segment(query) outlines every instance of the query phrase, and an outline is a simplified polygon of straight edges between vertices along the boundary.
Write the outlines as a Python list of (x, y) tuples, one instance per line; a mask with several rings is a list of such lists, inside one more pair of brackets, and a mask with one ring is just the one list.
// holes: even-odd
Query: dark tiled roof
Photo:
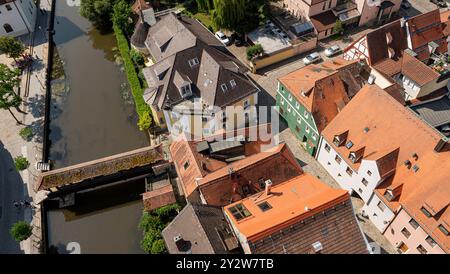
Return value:
[(291, 227), (274, 233), (267, 237), (254, 243), (249, 241), (249, 244), (253, 254), (308, 254), (315, 253), (313, 247), (314, 243), (320, 242), (323, 248), (319, 253), (326, 254), (368, 254), (367, 245), (356, 220), (350, 200), (349, 198), (345, 203), (327, 209), (300, 222), (291, 225)]
[(145, 41), (150, 27), (146, 22), (142, 22), (140, 19), (135, 28), (135, 30), (131, 38), (131, 44), (139, 48), (144, 48), (145, 46)]
[(423, 86), (430, 82), (437, 80), (440, 76), (440, 74), (429, 67), (416, 58), (412, 56), (405, 52), (403, 55), (403, 59), (401, 69), (402, 74), (406, 76), (413, 81), (419, 85)]
[(311, 21), (318, 32), (321, 32), (331, 28), (335, 25), (337, 18), (331, 10), (328, 11), (314, 16), (311, 16)]
[(446, 124), (450, 124), (450, 98), (446, 95), (438, 98), (427, 101), (417, 104), (411, 106), (411, 108), (417, 113), (426, 121), (431, 125), (435, 127), (441, 126)]
[[(149, 87), (144, 94), (144, 98), (147, 103), (156, 106), (161, 109), (165, 108), (169, 109), (173, 106), (184, 101), (177, 86), (173, 83), (175, 75), (181, 73), (190, 80), (194, 97), (200, 97), (211, 106), (223, 107), (229, 105), (258, 91), (257, 87), (244, 75), (247, 70), (235, 57), (231, 55), (219, 41), (203, 26), (198, 21), (183, 16), (179, 20), (173, 13), (166, 16), (150, 29), (147, 37), (146, 44), (152, 55), (156, 59), (157, 63), (143, 71)], [(199, 65), (190, 66), (189, 61), (197, 58)], [(167, 73), (160, 78), (157, 77), (158, 72), (166, 69)], [(225, 93), (221, 87), (222, 83), (227, 86)], [(233, 79), (236, 84), (233, 88), (230, 83)]]
[[(198, 204), (191, 204), (189, 203), (167, 227), (162, 232), (168, 251), (172, 254), (177, 254), (189, 252), (195, 254), (214, 254), (235, 253), (238, 247), (238, 242), (232, 233), (230, 228), (225, 219), (221, 208)], [(174, 241), (174, 237), (181, 235), (186, 244), (186, 249), (182, 250), (178, 249)]]

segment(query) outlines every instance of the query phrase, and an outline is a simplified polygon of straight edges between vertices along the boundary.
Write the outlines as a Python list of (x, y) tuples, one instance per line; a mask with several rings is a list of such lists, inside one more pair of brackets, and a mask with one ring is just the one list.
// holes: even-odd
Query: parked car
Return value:
[(325, 54), (328, 58), (329, 57), (333, 56), (341, 52), (342, 51), (340, 47), (336, 45), (334, 45), (330, 47), (325, 50)]
[(401, 8), (406, 9), (408, 9), (412, 7), (412, 6), (408, 1), (404, 0), (403, 0), (401, 4)]
[(447, 3), (442, 0), (431, 0), (429, 1), (437, 5), (438, 7), (443, 8), (447, 7)]
[(239, 33), (233, 33), (231, 36), (232, 41), (234, 42), (235, 46), (239, 47), (244, 45), (245, 44), (245, 40), (243, 36), (244, 35), (237, 34)]
[(217, 31), (215, 34), (215, 35), (223, 44), (227, 46), (231, 44), (231, 42), (229, 38), (221, 31)]
[(321, 60), (321, 58), (319, 54), (320, 53), (314, 52), (306, 56), (303, 60), (304, 64), (307, 65), (317, 62), (320, 60)]

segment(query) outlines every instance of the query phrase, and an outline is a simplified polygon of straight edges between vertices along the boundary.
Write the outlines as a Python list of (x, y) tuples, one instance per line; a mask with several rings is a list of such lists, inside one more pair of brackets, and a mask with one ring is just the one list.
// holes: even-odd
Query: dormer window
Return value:
[(223, 92), (226, 92), (228, 89), (226, 85), (227, 84), (221, 84), (221, 88)]
[(447, 236), (449, 236), (450, 233), (441, 223), (438, 227), (441, 232)]
[(341, 145), (340, 144), (340, 138), (337, 136), (336, 135), (333, 139), (333, 143), (337, 146)]
[(352, 151), (349, 155), (349, 158), (352, 163), (355, 163), (357, 161), (356, 154), (353, 152)]
[(189, 84), (184, 86), (183, 85), (180, 89), (180, 92), (183, 98), (190, 96), (192, 93), (191, 89), (191, 85)]
[(231, 88), (233, 88), (237, 85), (234, 79), (232, 79), (231, 81), (230, 79), (230, 84)]
[(199, 64), (199, 61), (197, 57), (194, 58), (189, 60), (188, 62), (191, 68)]
[(385, 196), (386, 200), (391, 201), (392, 201), (392, 200), (394, 197), (393, 192), (390, 190), (386, 190), (385, 195), (384, 193), (384, 198)]

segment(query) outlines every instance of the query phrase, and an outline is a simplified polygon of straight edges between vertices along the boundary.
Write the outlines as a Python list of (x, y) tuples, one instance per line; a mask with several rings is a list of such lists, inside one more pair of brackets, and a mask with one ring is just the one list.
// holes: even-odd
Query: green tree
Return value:
[(131, 28), (132, 26), (132, 21), (130, 20), (133, 12), (132, 11), (131, 7), (127, 2), (123, 0), (120, 0), (114, 4), (113, 8), (113, 12), (111, 17), (113, 24), (117, 25), (119, 27), (125, 32), (128, 34), (130, 34), (132, 30)]
[(18, 87), (20, 83), (20, 71), (17, 69), (13, 70), (9, 69), (6, 65), (0, 63), (0, 109), (5, 109), (9, 111), (12, 116), (18, 124), (22, 124), (17, 118), (11, 110), (12, 107), (18, 109), (22, 101), (21, 97), (14, 92), (14, 88)]
[(150, 113), (150, 111), (144, 111), (142, 115), (139, 117), (138, 126), (141, 131), (143, 131), (149, 129), (152, 124), (152, 117)]
[(335, 23), (333, 28), (333, 32), (335, 33), (342, 34), (344, 31), (344, 29), (342, 21), (338, 19)]
[(136, 50), (132, 49), (130, 52), (130, 56), (132, 60), (136, 67), (143, 66), (145, 64), (145, 60), (141, 53), (140, 53)]
[(111, 19), (111, 15), (113, 12), (114, 3), (118, 0), (81, 0), (80, 14), (86, 18), (90, 21), (96, 26), (102, 29), (107, 29), (111, 28), (112, 23)]
[(144, 236), (140, 243), (141, 249), (148, 253), (152, 253), (153, 243), (161, 238), (160, 232), (155, 230), (151, 230), (144, 233)]
[(23, 139), (27, 141), (31, 141), (31, 140), (33, 136), (33, 132), (31, 128), (29, 127), (25, 127), (20, 130), (19, 134)]
[(20, 222), (15, 223), (11, 229), (10, 232), (13, 238), (18, 242), (20, 242), (29, 238), (32, 234), (32, 226), (27, 223), (28, 222), (22, 221), (18, 221)]
[(0, 37), (0, 51), (6, 54), (11, 58), (15, 60), (20, 57), (21, 57), (25, 50), (25, 48), (22, 42), (17, 39), (18, 38), (7, 36), (4, 36)]
[(239, 26), (239, 25), (245, 18), (246, 4), (246, 0), (213, 0), (215, 10), (214, 8), (212, 19), (217, 28), (224, 28), (230, 30), (236, 30)]
[(142, 215), (139, 225), (139, 228), (146, 232), (153, 230), (156, 231), (162, 231), (162, 230), (164, 227), (164, 225), (159, 217), (151, 214), (152, 213), (146, 212)]
[(163, 239), (156, 239), (152, 244), (152, 246), (150, 252), (152, 254), (161, 254), (166, 253), (166, 249), (165, 244)]
[(246, 51), (248, 61), (249, 60), (250, 60), (255, 56), (264, 52), (263, 48), (261, 44), (256, 44), (256, 45), (248, 47)]
[(28, 168), (29, 164), (28, 160), (24, 157), (22, 156), (18, 156), (14, 159), (15, 165), (17, 170), (20, 171), (24, 170)]
[(196, 0), (198, 10), (201, 11), (206, 12), (212, 10), (214, 8), (212, 0)]

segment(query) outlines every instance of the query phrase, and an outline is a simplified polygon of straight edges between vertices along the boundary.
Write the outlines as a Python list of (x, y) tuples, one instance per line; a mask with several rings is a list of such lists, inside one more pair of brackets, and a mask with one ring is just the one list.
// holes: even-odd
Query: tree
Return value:
[(29, 127), (25, 127), (20, 130), (19, 134), (23, 139), (27, 141), (31, 141), (31, 140), (33, 136), (33, 132), (31, 128)]
[(140, 243), (141, 249), (148, 253), (151, 253), (152, 251), (153, 246), (154, 242), (161, 238), (161, 236), (159, 232), (154, 230), (151, 230), (144, 233), (144, 237), (141, 241)]
[(139, 117), (138, 125), (140, 130), (143, 131), (149, 129), (152, 124), (152, 117), (150, 113), (150, 111), (144, 111), (140, 118)]
[(29, 238), (32, 234), (32, 226), (27, 223), (28, 222), (22, 221), (18, 221), (20, 222), (15, 223), (11, 229), (10, 232), (13, 238), (18, 242), (20, 242)]
[(165, 244), (163, 239), (158, 239), (153, 242), (152, 247), (150, 251), (151, 254), (161, 254), (166, 253), (166, 249)]
[(11, 110), (12, 107), (18, 109), (22, 101), (21, 97), (14, 92), (14, 88), (19, 86), (20, 82), (20, 70), (17, 69), (13, 70), (9, 69), (6, 65), (0, 63), (0, 109), (5, 109), (9, 111), (12, 116), (18, 124), (22, 124), (17, 118)]
[(113, 23), (114, 24), (121, 28), (122, 30), (128, 34), (133, 30), (131, 29), (132, 25), (130, 19), (133, 13), (131, 7), (128, 3), (123, 0), (120, 0), (114, 4), (113, 8), (113, 12), (111, 16), (111, 19)]
[(25, 48), (22, 42), (17, 39), (18, 38), (7, 36), (2, 36), (4, 37), (0, 37), (0, 51), (5, 53), (6, 54), (11, 58), (12, 58), (16, 61), (17, 58), (21, 57), (23, 53), (25, 50)]
[(113, 9), (114, 3), (118, 0), (81, 0), (80, 14), (86, 18), (90, 21), (96, 26), (102, 29), (110, 29), (112, 24), (111, 17), (112, 12), (113, 14)]
[(24, 170), (28, 168), (29, 164), (28, 160), (24, 157), (22, 156), (18, 156), (14, 159), (15, 165), (17, 170), (20, 171)]
[(335, 23), (333, 28), (333, 32), (335, 33), (342, 34), (344, 31), (344, 29), (342, 21), (338, 19)]
[(217, 28), (223, 28), (231, 30), (234, 30), (239, 27), (239, 25), (245, 18), (246, 4), (246, 0), (213, 0), (215, 10), (214, 8), (212, 19)]
[(198, 10), (201, 11), (206, 12), (212, 10), (214, 7), (212, 1), (213, 0), (196, 0)]
[(263, 48), (261, 44), (256, 44), (256, 45), (248, 47), (246, 51), (248, 61), (249, 60), (250, 60), (255, 56), (264, 52)]

